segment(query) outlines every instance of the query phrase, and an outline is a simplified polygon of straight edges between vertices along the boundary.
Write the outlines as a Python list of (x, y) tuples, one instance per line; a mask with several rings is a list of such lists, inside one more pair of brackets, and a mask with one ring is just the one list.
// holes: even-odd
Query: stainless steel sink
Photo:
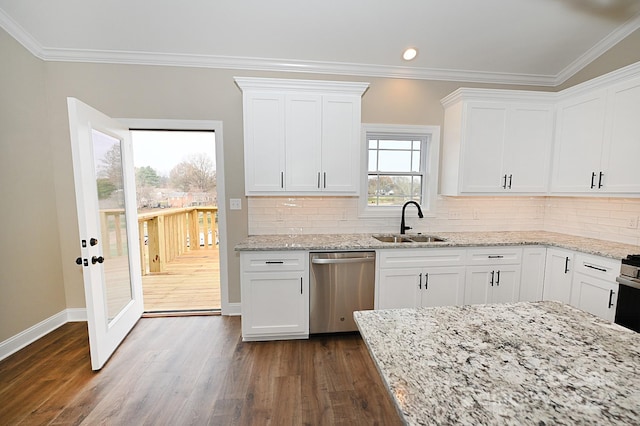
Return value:
[(373, 235), (373, 238), (377, 239), (378, 241), (390, 243), (411, 243), (434, 242), (442, 242), (447, 241), (441, 237), (430, 235), (388, 235)]
[(410, 243), (415, 242), (405, 237), (404, 237), (396, 235), (375, 235), (372, 237), (382, 242), (395, 243)]
[(431, 235), (411, 235), (407, 238), (415, 242), (442, 242), (446, 241), (446, 240), (440, 237)]

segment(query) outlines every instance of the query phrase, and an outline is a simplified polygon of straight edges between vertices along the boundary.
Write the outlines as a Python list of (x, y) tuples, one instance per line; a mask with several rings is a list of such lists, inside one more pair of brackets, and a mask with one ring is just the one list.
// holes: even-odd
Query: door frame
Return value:
[(130, 129), (141, 130), (188, 130), (213, 131), (215, 135), (216, 170), (217, 188), (218, 212), (219, 252), (220, 274), (221, 309), (222, 315), (235, 315), (236, 313), (229, 304), (228, 278), (227, 233), (224, 158), (223, 127), (222, 121), (212, 120), (187, 120), (165, 119), (139, 119), (115, 118)]

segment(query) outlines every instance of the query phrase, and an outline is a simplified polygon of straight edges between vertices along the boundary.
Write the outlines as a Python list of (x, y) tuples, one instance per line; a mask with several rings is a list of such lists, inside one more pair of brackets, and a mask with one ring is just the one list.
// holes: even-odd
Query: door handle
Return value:
[(428, 289), (428, 280), (429, 274), (427, 273), (425, 273), (425, 289)]
[(81, 257), (77, 257), (75, 261), (76, 264), (82, 266), (88, 266), (88, 262), (87, 259), (82, 259)]
[(603, 184), (602, 183), (603, 176), (603, 172), (599, 172), (598, 188), (602, 188)]
[(495, 271), (491, 271), (491, 280), (490, 282), (491, 286), (494, 286), (494, 283)]
[(595, 185), (595, 179), (596, 173), (594, 172), (592, 172), (591, 179), (591, 184), (590, 188), (593, 189), (594, 189)]
[(506, 173), (503, 177), (503, 186), (502, 184), (503, 189), (506, 189), (507, 185), (507, 175)]
[(100, 263), (101, 265), (104, 261), (104, 257), (102, 256), (92, 256), (91, 263), (92, 261), (92, 264)]
[(612, 299), (613, 295), (615, 294), (613, 290), (610, 290), (609, 300), (608, 304), (608, 308), (611, 308), (613, 306)]
[(498, 269), (497, 273), (496, 284), (495, 282), (496, 286), (499, 286), (500, 276), (500, 272)]
[(419, 276), (419, 289), (421, 289), (422, 279), (422, 273), (420, 273)]
[(512, 174), (509, 175), (509, 180), (508, 189), (511, 189), (512, 187)]
[(565, 274), (568, 273), (569, 269), (568, 270), (569, 257), (566, 257), (565, 262), (565, 268), (564, 272)]
[(90, 245), (93, 246), (97, 245), (98, 244), (98, 240), (95, 238), (91, 238), (90, 241)]

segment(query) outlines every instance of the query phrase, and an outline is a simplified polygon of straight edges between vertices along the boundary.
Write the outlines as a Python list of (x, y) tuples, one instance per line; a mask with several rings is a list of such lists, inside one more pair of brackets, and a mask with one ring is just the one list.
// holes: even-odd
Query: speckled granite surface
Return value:
[(352, 250), (398, 248), (451, 247), (488, 246), (530, 245), (538, 244), (563, 248), (616, 259), (621, 259), (630, 254), (640, 254), (640, 246), (541, 231), (523, 231), (521, 232), (453, 232), (434, 233), (447, 240), (445, 242), (423, 243), (383, 243), (373, 238), (371, 234), (309, 234), (287, 235), (268, 235), (250, 236), (234, 248), (239, 251), (262, 250)]
[(640, 424), (640, 335), (568, 306), (555, 302), (525, 303), (355, 312), (354, 316), (376, 365), (406, 422), (411, 425), (440, 424), (488, 425), (499, 424), (595, 424)]

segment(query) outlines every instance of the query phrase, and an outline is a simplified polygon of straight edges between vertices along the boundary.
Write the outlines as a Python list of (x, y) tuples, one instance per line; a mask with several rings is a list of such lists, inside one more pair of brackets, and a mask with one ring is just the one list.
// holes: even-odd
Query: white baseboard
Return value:
[(0, 342), (0, 360), (4, 359), (30, 344), (68, 322), (86, 321), (86, 309), (82, 308), (73, 308), (64, 310), (17, 334), (4, 341)]
[(223, 315), (232, 316), (240, 316), (241, 314), (241, 303), (237, 302), (235, 303), (227, 303), (222, 313)]

